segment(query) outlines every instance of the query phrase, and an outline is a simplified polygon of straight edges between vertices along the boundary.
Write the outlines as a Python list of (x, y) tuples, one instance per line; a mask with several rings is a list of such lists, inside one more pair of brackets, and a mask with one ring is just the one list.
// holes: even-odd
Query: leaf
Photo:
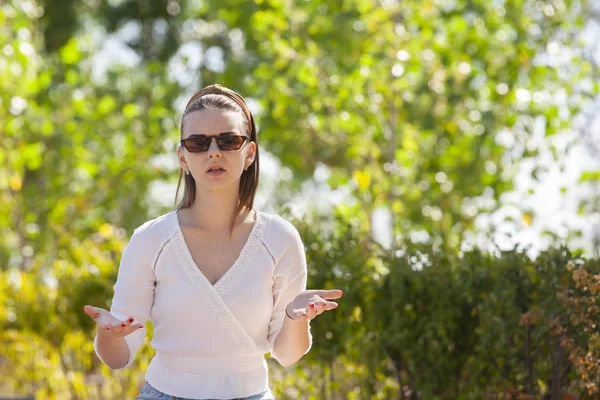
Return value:
[[(97, 110), (100, 115), (105, 115), (109, 113), (115, 109), (116, 105), (116, 103), (115, 99), (111, 96), (106, 95), (104, 96), (103, 96), (98, 105), (98, 106)], [(125, 109), (123, 111), (125, 114)]]
[(596, 170), (598, 171), (583, 171), (580, 176), (578, 183), (587, 182), (591, 182), (600, 181), (600, 170)]
[(10, 177), (9, 184), (12, 190), (17, 191), (21, 190), (22, 186), (22, 181), (20, 176), (16, 175), (13, 175)]
[(126, 118), (133, 118), (138, 116), (140, 112), (140, 108), (135, 104), (134, 104), (129, 103), (124, 105), (122, 110), (123, 114)]
[(358, 171), (354, 171), (353, 178), (354, 180), (357, 184), (360, 189), (363, 190), (367, 188), (370, 185), (371, 179), (369, 174), (365, 172), (356, 170)]
[(73, 65), (78, 63), (81, 59), (82, 55), (78, 48), (78, 40), (75, 38), (71, 38), (59, 51), (61, 59), (65, 64), (69, 65)]

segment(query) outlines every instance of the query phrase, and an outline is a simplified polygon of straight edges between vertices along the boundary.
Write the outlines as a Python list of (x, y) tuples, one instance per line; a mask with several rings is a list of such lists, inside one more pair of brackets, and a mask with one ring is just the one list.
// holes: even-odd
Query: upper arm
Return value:
[[(135, 231), (124, 250), (121, 258), (116, 282), (114, 286), (114, 294), (110, 311), (113, 316), (122, 320), (133, 317), (136, 323), (145, 323), (150, 317), (150, 310), (152, 306), (154, 297), (155, 277), (153, 266), (154, 262), (153, 258), (157, 245), (143, 232)], [(129, 360), (123, 368), (128, 367), (133, 361), (137, 352), (144, 342), (146, 331), (145, 326), (124, 337), (130, 352)]]
[(273, 313), (269, 325), (268, 339), (271, 349), (273, 349), (276, 339), (283, 325), (285, 317), (285, 310), (288, 304), (293, 301), (297, 295), (306, 290), (307, 280), (307, 267), (304, 246), (298, 232), (294, 229), (291, 235), (285, 238), (288, 242), (285, 249), (277, 261), (274, 274), (273, 297)]

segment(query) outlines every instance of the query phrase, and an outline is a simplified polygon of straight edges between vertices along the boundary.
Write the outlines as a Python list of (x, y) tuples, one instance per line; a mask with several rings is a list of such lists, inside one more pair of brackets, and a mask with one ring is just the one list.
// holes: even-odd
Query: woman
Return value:
[(188, 102), (181, 121), (181, 146), (176, 150), (181, 169), (177, 193), (184, 170), (184, 197), (176, 209), (145, 223), (136, 229), (122, 255), (110, 311), (87, 305), (83, 310), (96, 321), (98, 331), (93, 343), (98, 357), (111, 369), (122, 369), (131, 365), (145, 338), (144, 323), (151, 318), (155, 328), (152, 346), (157, 350), (146, 373), (146, 383), (137, 399), (274, 399), (273, 392), (269, 389), (267, 364), (264, 355), (269, 352), (283, 367), (293, 364), (309, 351), (312, 342), (309, 321), (325, 311), (337, 308), (337, 303), (328, 300), (341, 298), (341, 290), (306, 290), (307, 270), (303, 244), (296, 228), (279, 216), (258, 211), (252, 207), (259, 176), (259, 153), (255, 122), (246, 102), (238, 93), (219, 85), (211, 85), (197, 92)]

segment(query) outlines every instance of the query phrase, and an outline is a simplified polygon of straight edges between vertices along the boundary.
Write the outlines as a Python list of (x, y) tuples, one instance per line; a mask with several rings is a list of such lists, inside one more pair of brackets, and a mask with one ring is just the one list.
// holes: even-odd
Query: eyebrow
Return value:
[[(216, 136), (222, 136), (237, 135), (238, 133), (239, 132), (231, 131), (225, 131), (227, 132), (222, 132), (217, 135), (213, 135)], [(194, 133), (187, 137), (202, 136), (211, 136), (209, 135), (201, 134), (197, 133)]]

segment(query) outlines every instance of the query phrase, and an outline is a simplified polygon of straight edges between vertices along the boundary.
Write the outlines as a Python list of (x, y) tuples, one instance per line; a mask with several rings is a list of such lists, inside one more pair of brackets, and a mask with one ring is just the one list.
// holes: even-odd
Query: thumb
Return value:
[(101, 308), (88, 305), (84, 306), (84, 312), (90, 316), (96, 323), (98, 325), (107, 330), (111, 328), (110, 314), (105, 310)]
[(101, 313), (101, 308), (94, 307), (94, 306), (93, 306), (88, 305), (84, 306), (84, 312), (92, 318), (94, 319), (98, 317)]

